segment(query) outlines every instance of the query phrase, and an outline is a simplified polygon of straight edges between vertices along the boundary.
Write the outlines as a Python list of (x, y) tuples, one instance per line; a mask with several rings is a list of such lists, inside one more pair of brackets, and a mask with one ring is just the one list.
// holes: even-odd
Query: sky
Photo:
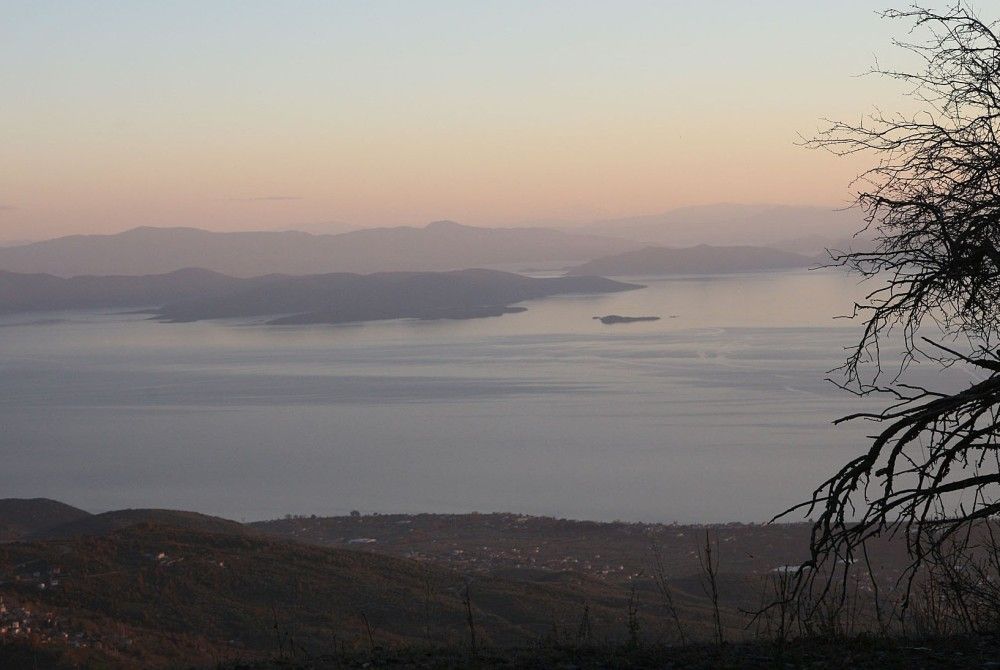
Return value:
[(899, 106), (899, 92), (878, 79), (858, 76), (879, 59), (893, 60), (889, 38), (902, 28), (875, 16), (887, 4), (870, 0), (560, 1), (455, 1), (189, 2), (0, 0), (0, 240), (38, 239), (66, 234), (114, 232), (141, 225), (192, 226), (221, 230), (296, 228), (343, 221), (352, 226), (411, 225), (446, 218), (474, 225), (512, 225), (524, 222), (581, 222), (664, 211), (681, 206), (725, 202), (843, 205), (849, 198), (848, 182), (865, 164), (798, 147), (796, 141), (822, 127), (822, 118), (858, 119), (875, 105)]

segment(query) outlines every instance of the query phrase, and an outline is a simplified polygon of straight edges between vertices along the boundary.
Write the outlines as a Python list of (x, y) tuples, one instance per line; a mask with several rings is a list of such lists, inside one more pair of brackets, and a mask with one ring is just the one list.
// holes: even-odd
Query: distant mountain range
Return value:
[(675, 209), (661, 214), (601, 221), (583, 225), (552, 227), (482, 228), (442, 220), (422, 227), (390, 227), (362, 229), (328, 234), (349, 227), (339, 223), (308, 226), (308, 231), (213, 232), (194, 228), (137, 228), (113, 235), (78, 235), (10, 246), (0, 244), (0, 270), (61, 276), (163, 274), (194, 266), (238, 277), (251, 277), (270, 273), (304, 275), (336, 272), (439, 271), (477, 267), (508, 267), (526, 263), (579, 262), (650, 246), (686, 247), (700, 244), (765, 246), (811, 255), (826, 249), (865, 246), (867, 237), (852, 238), (863, 226), (862, 214), (856, 210), (795, 206), (722, 204)]
[(622, 238), (658, 246), (683, 247), (702, 244), (717, 245), (748, 245), (773, 247), (808, 254), (818, 254), (828, 247), (841, 249), (865, 243), (865, 237), (853, 238), (864, 226), (863, 214), (858, 209), (780, 205), (714, 204), (680, 208), (659, 214), (604, 220), (581, 226), (563, 226), (563, 230)]
[(5, 247), (22, 246), (30, 244), (36, 241), (34, 240), (26, 240), (28, 239), (21, 240), (9, 239), (0, 240), (0, 248)]
[(570, 269), (569, 276), (582, 275), (628, 276), (659, 275), (721, 274), (812, 267), (822, 262), (820, 258), (766, 247), (744, 246), (721, 247), (700, 245), (688, 248), (651, 247), (596, 259)]
[(274, 324), (341, 323), (400, 318), (451, 319), (493, 316), (523, 309), (510, 306), (526, 300), (560, 294), (618, 292), (642, 287), (593, 276), (538, 278), (491, 270), (468, 270), (439, 273), (379, 273), (367, 275), (344, 273), (299, 276), (271, 275), (252, 278), (236, 278), (204, 270), (190, 269), (161, 275), (59, 278), (49, 275), (0, 272), (0, 313), (98, 308), (145, 308), (162, 320), (180, 322), (220, 318), (266, 318)]
[(583, 260), (640, 247), (636, 242), (581, 233), (539, 228), (478, 228), (440, 220), (422, 228), (408, 227), (363, 229), (334, 235), (315, 235), (299, 231), (218, 233), (192, 228), (138, 228), (114, 235), (76, 235), (24, 245), (0, 248), (0, 270), (29, 273), (44, 273), (65, 277), (84, 275), (128, 275), (163, 274), (194, 266), (238, 277), (250, 277), (273, 273), (302, 275), (336, 272), (437, 271), (509, 264)]

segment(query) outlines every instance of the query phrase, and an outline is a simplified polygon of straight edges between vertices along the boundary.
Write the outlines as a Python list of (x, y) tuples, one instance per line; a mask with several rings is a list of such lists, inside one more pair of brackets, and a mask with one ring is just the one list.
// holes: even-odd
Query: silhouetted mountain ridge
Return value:
[(13, 272), (44, 273), (65, 277), (84, 275), (136, 275), (169, 273), (186, 267), (200, 267), (240, 278), (272, 273), (303, 275), (337, 272), (438, 271), (514, 263), (583, 260), (638, 247), (635, 242), (586, 234), (540, 228), (480, 228), (440, 220), (421, 228), (407, 226), (363, 229), (333, 235), (288, 231), (214, 232), (187, 227), (163, 228), (139, 227), (112, 235), (75, 235), (19, 246), (0, 248), (0, 269)]
[[(685, 247), (701, 244), (765, 246), (816, 255), (828, 247), (842, 248), (844, 243), (865, 226), (863, 212), (856, 208), (848, 208), (762, 204), (717, 203), (677, 208), (661, 213), (604, 220), (581, 226), (563, 226), (562, 229), (624, 238), (658, 246)], [(856, 244), (863, 245), (866, 241), (859, 239)]]
[(819, 258), (765, 247), (743, 246), (720, 247), (704, 245), (685, 248), (649, 247), (643, 249), (596, 259), (570, 269), (569, 275), (590, 275), (594, 274), (617, 276), (711, 274), (719, 274), (813, 267), (821, 262)]

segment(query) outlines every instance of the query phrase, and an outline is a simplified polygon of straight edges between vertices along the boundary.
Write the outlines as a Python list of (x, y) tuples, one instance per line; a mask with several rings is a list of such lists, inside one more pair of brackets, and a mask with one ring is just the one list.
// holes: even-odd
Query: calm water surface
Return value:
[[(617, 295), (558, 297), (524, 303), (528, 312), (489, 319), (433, 322), (397, 321), (359, 325), (280, 328), (229, 322), (160, 325), (141, 316), (100, 313), (22, 315), (0, 319), (0, 497), (50, 496), (95, 511), (125, 507), (178, 507), (249, 520), (291, 513), (512, 511), (579, 518), (678, 521), (762, 521), (806, 495), (812, 485), (861, 448), (865, 425), (834, 428), (830, 420), (856, 407), (856, 401), (823, 380), (857, 332), (848, 322), (834, 320), (860, 291), (853, 280), (832, 272), (793, 272), (738, 276), (642, 280), (649, 288)], [(604, 326), (591, 317), (610, 313), (663, 316), (659, 322)]]

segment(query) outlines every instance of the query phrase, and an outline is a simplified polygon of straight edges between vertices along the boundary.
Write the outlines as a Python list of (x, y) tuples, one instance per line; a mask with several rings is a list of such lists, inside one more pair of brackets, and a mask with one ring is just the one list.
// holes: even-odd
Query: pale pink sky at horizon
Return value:
[(867, 164), (797, 147), (798, 135), (815, 133), (823, 117), (857, 118), (877, 104), (898, 108), (906, 102), (882, 80), (855, 77), (880, 57), (894, 55), (888, 40), (901, 29), (875, 17), (873, 2), (673, 2), (512, 2), (499, 5), (431, 0), (419, 3), (372, 2), (194, 3), (11, 2), (0, 30), (0, 91), (0, 240), (39, 239), (66, 234), (115, 232), (141, 225), (192, 226), (218, 230), (286, 229), (339, 221), (355, 226), (415, 225), (446, 218), (477, 226), (543, 221), (588, 221), (661, 212), (680, 206), (732, 202), (841, 206), (850, 201), (848, 182)]

